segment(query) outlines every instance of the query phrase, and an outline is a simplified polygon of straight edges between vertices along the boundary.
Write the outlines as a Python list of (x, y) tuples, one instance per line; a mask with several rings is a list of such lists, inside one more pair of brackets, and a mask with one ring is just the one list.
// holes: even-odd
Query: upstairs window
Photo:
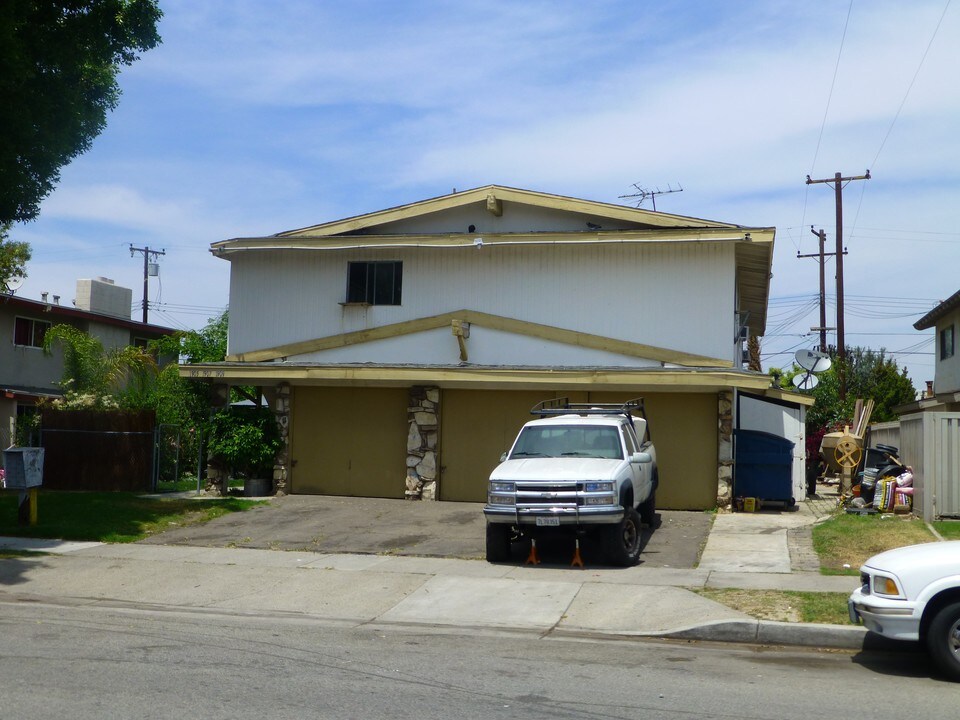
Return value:
[(950, 326), (943, 328), (940, 332), (940, 360), (944, 360), (953, 356), (955, 352), (954, 327), (952, 324)]
[(44, 337), (47, 331), (51, 326), (49, 322), (20, 317), (16, 317), (14, 329), (14, 345), (39, 348), (43, 346)]
[(402, 261), (382, 261), (380, 262), (348, 262), (347, 292), (346, 303), (363, 303), (373, 305), (401, 305)]

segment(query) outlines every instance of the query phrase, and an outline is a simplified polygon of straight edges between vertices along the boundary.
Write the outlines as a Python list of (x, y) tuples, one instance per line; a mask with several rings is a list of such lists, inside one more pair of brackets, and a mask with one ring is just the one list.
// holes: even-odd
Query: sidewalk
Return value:
[(562, 566), (529, 566), (450, 558), (158, 545), (142, 543), (121, 545), (0, 538), (0, 548), (40, 550), (50, 555), (9, 559), (0, 564), (0, 601), (42, 600), (113, 606), (142, 606), (202, 612), (291, 615), (354, 625), (448, 626), (463, 629), (495, 629), (557, 634), (653, 637), (846, 648), (863, 648), (866, 631), (860, 627), (760, 621), (694, 593), (697, 588), (783, 589), (850, 593), (858, 578), (825, 576), (792, 567), (803, 555), (804, 538), (821, 511), (814, 501), (792, 512), (724, 513), (717, 515), (697, 569), (640, 566), (623, 569), (573, 569)]

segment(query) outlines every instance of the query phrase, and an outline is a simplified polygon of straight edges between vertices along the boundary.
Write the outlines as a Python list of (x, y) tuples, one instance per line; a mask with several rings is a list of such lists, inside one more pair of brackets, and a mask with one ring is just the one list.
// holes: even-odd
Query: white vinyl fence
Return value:
[(878, 424), (870, 427), (869, 445), (886, 444), (899, 447), (900, 461), (914, 469), (914, 512), (926, 521), (960, 517), (960, 413), (944, 413), (928, 412), (902, 416), (899, 422)]

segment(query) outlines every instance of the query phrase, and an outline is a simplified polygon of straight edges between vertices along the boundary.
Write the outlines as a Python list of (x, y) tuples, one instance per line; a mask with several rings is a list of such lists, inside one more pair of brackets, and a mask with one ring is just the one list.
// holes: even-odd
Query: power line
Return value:
[(920, 72), (924, 64), (925, 60), (936, 37), (952, 0), (947, 0), (940, 17), (924, 51), (916, 70), (913, 76), (901, 102), (876, 154), (871, 167), (875, 167), (878, 159), (884, 148), (885, 144), (891, 133), (899, 117)]

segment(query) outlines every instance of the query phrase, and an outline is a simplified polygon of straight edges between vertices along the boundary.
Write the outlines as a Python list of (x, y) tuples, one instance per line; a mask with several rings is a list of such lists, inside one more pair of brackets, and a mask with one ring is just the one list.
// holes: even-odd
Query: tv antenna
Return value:
[(832, 366), (832, 361), (826, 353), (804, 349), (795, 352), (795, 359), (797, 364), (807, 372), (795, 375), (792, 381), (793, 385), (799, 390), (813, 390), (820, 381), (815, 374), (828, 370)]
[(648, 198), (652, 201), (652, 210), (656, 212), (656, 196), (678, 192), (682, 192), (683, 188), (678, 184), (678, 188), (674, 189), (668, 184), (668, 190), (661, 190), (659, 186), (654, 190), (643, 188), (638, 184), (634, 182), (635, 193), (618, 196), (619, 199), (627, 199), (636, 200), (636, 207), (640, 207)]

